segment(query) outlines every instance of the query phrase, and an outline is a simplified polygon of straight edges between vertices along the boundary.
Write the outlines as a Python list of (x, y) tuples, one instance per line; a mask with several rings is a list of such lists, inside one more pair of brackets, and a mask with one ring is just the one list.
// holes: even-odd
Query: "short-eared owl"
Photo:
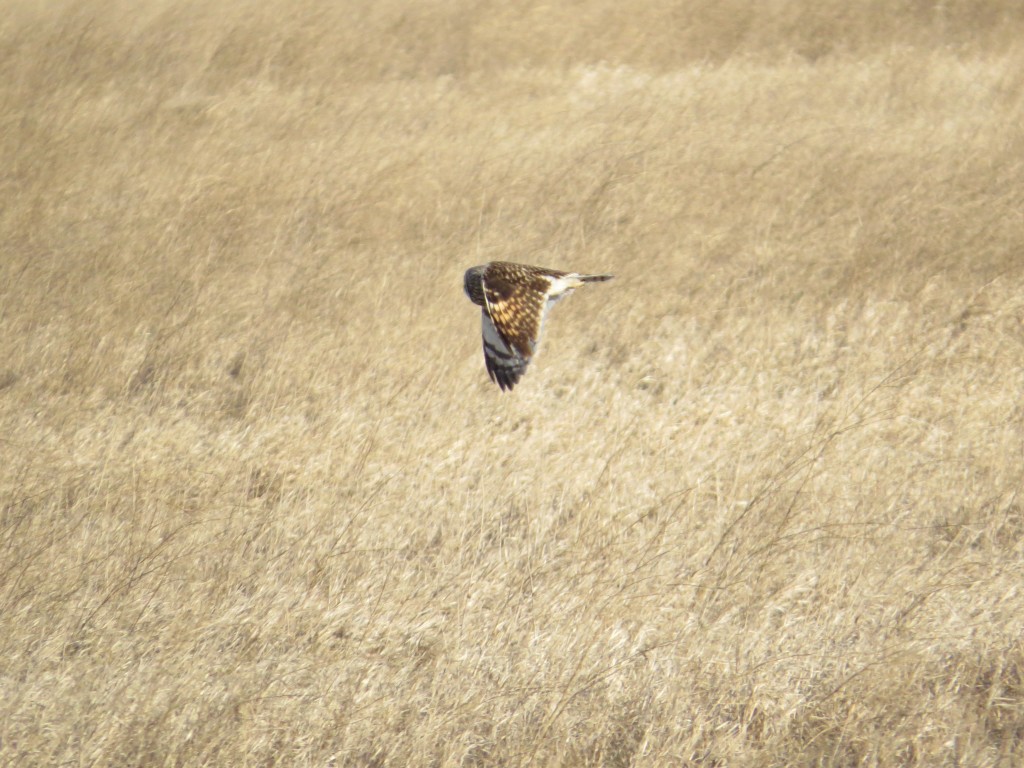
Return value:
[(482, 334), (486, 367), (491, 379), (503, 390), (511, 390), (522, 376), (538, 347), (545, 317), (551, 306), (584, 283), (610, 280), (612, 275), (587, 275), (527, 265), (496, 261), (468, 269), (464, 276), (464, 290), (473, 303), (482, 307)]

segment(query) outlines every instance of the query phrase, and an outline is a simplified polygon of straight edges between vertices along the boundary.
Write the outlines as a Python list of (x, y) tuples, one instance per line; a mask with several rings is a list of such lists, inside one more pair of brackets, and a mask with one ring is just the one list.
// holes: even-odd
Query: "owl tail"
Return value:
[(612, 279), (615, 275), (607, 274), (598, 274), (594, 275), (578, 275), (577, 278), (583, 282), (603, 282)]

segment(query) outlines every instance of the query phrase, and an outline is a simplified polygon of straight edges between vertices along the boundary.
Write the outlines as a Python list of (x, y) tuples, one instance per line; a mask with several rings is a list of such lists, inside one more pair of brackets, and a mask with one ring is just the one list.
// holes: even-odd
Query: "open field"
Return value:
[[(1018, 2), (648, 2), (559, 4), (242, 2), (14, 3), (0, 21), (0, 719), (0, 765), (305, 766), (1015, 766), (1024, 764), (1024, 12)], [(501, 394), (484, 373), (478, 310), (462, 295), (462, 270), (494, 258), (617, 275), (616, 281), (583, 288), (551, 313), (542, 351), (513, 394)]]

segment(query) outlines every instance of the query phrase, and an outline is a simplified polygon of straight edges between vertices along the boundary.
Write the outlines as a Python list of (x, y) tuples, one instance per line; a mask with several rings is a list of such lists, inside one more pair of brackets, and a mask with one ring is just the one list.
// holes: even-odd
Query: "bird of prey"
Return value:
[(503, 390), (512, 390), (523, 374), (538, 347), (545, 317), (551, 306), (585, 283), (610, 280), (613, 276), (608, 274), (588, 275), (508, 262), (495, 261), (468, 269), (464, 276), (464, 290), (472, 302), (482, 308), (482, 331), (485, 362), (489, 377)]

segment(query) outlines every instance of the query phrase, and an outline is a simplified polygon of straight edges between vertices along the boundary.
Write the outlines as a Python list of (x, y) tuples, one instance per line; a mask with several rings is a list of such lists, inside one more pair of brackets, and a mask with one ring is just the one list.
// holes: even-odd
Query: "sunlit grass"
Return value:
[[(690, 3), (671, 13), (659, 3), (479, 6), (458, 2), (426, 4), (87, 4), (61, 9), (17, 5), (1, 23), (0, 262), (0, 763), (114, 765), (1015, 765), (1024, 755), (1024, 513), (1021, 508), (1024, 341), (1024, 90), (1021, 12), (1014, 3)], [(485, 374), (477, 309), (461, 294), (462, 269), (495, 258), (618, 276), (557, 306), (548, 321), (543, 349), (514, 393), (502, 395)]]

